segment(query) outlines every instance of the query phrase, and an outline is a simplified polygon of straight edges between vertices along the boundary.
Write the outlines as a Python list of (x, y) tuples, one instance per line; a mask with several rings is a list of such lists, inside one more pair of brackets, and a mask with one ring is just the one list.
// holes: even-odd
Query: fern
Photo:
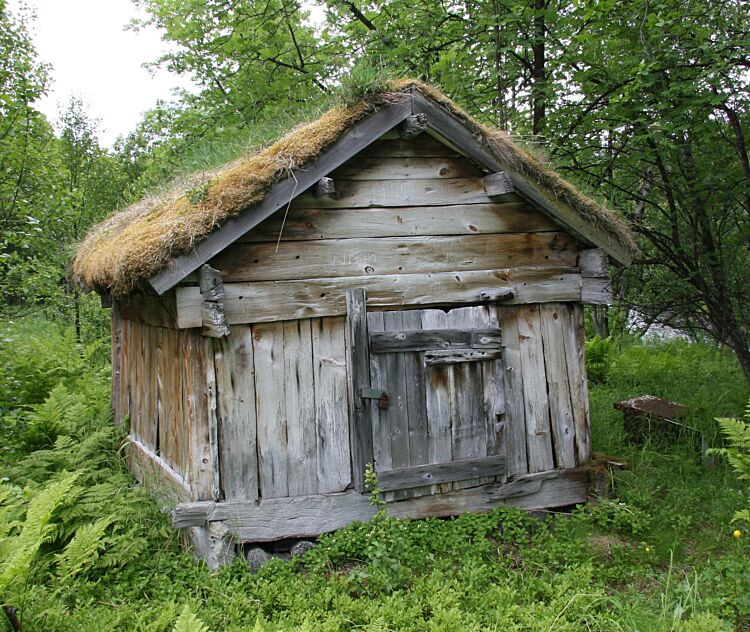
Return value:
[[(739, 480), (750, 480), (750, 402), (744, 415), (744, 419), (722, 418), (717, 419), (719, 426), (727, 441), (729, 447), (713, 449), (709, 452), (725, 457), (734, 470)], [(737, 511), (734, 515), (733, 521), (739, 521), (750, 522), (750, 499), (748, 499), (748, 508)]]
[(177, 620), (173, 629), (173, 632), (209, 632), (209, 630), (192, 611), (190, 607), (186, 605)]
[(73, 537), (66, 546), (62, 553), (57, 555), (57, 572), (59, 577), (67, 580), (80, 574), (86, 567), (91, 565), (99, 556), (99, 550), (105, 546), (105, 532), (114, 519), (114, 516), (107, 516), (93, 523), (84, 525), (77, 529)]
[(66, 475), (41, 490), (32, 500), (29, 505), (21, 533), (12, 540), (12, 553), (4, 561), (0, 570), (0, 592), (5, 592), (12, 584), (22, 582), (30, 573), (34, 559), (41, 546), (48, 541), (53, 528), (51, 521), (56, 511), (70, 496), (78, 475), (74, 473)]

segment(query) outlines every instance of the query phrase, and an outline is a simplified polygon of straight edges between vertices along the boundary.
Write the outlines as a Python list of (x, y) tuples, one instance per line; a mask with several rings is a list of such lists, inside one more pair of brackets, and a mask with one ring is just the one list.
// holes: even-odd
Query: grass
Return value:
[[(207, 630), (368, 630), (372, 631), (571, 630), (750, 630), (750, 548), (746, 537), (733, 539), (729, 519), (748, 495), (723, 462), (707, 469), (689, 436), (670, 444), (628, 445), (612, 401), (647, 392), (681, 401), (692, 409), (691, 421), (705, 431), (714, 428), (713, 417), (742, 414), (749, 393), (733, 357), (711, 347), (675, 342), (647, 345), (631, 341), (609, 345), (599, 358), (591, 390), (594, 448), (629, 459), (633, 469), (615, 474), (615, 497), (540, 521), (520, 511), (505, 509), (448, 520), (398, 521), (382, 517), (321, 538), (318, 547), (292, 563), (274, 559), (253, 576), (241, 560), (213, 574), (186, 554), (164, 515), (128, 475), (117, 451), (119, 437), (99, 408), (108, 395), (105, 368), (95, 353), (84, 363), (68, 336), (46, 323), (43, 336), (47, 351), (43, 363), (28, 328), (18, 325), (4, 337), (28, 352), (10, 355), (11, 343), (0, 343), (5, 375), (60, 375), (31, 390), (19, 380), (4, 381), (4, 443), (16, 443), (17, 450), (3, 452), (4, 489), (12, 490), (0, 506), (0, 578), (19, 537), (28, 502), (73, 471), (78, 476), (71, 494), (52, 508), (50, 536), (42, 543), (22, 581), (0, 586), (0, 598), (20, 610), (25, 630), (73, 631), (128, 630)], [(81, 530), (90, 537), (77, 548), (94, 552), (63, 575), (60, 553)], [(79, 410), (80, 426), (61, 412), (57, 420), (50, 399)], [(95, 538), (91, 525), (104, 516), (110, 520)], [(54, 438), (38, 431), (47, 422), (54, 428)], [(24, 436), (35, 427), (33, 452)]]

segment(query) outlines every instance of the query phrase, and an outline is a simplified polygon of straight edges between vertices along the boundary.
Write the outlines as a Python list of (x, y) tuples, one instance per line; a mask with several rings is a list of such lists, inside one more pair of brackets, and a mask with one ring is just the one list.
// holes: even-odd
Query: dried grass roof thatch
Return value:
[(230, 163), (213, 173), (186, 180), (167, 195), (146, 198), (134, 205), (111, 216), (91, 230), (79, 248), (73, 262), (72, 275), (83, 287), (120, 296), (125, 295), (163, 269), (172, 258), (188, 252), (198, 243), (230, 218), (261, 201), (275, 183), (314, 160), (355, 124), (380, 107), (408, 97), (410, 89), (416, 89), (425, 97), (445, 108), (481, 139), (504, 164), (536, 181), (556, 199), (561, 199), (573, 208), (582, 218), (606, 231), (627, 251), (635, 251), (635, 244), (628, 228), (610, 211), (586, 196), (552, 170), (549, 166), (514, 143), (506, 133), (483, 126), (434, 87), (414, 80), (401, 80), (389, 83), (389, 90), (365, 98), (355, 105), (334, 107), (313, 122), (297, 127), (279, 140), (254, 155)]

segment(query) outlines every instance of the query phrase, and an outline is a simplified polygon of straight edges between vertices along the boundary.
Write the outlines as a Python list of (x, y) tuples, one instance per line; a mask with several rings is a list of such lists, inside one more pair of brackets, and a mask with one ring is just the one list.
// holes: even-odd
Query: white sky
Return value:
[(161, 71), (154, 76), (141, 65), (154, 60), (167, 48), (154, 28), (136, 32), (123, 30), (132, 17), (141, 17), (130, 0), (9, 0), (8, 9), (16, 15), (21, 4), (28, 5), (37, 16), (30, 26), (40, 60), (52, 64), (49, 95), (37, 103), (37, 107), (53, 122), (57, 120), (59, 110), (73, 94), (82, 98), (89, 104), (90, 115), (100, 120), (100, 142), (109, 147), (118, 135), (124, 135), (135, 127), (144, 111), (152, 107), (158, 98), (169, 99), (173, 87), (191, 87), (187, 79)]

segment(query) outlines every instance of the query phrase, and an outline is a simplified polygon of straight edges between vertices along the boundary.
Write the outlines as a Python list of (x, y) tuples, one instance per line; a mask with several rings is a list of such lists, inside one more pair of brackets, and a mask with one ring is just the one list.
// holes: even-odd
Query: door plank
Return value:
[(370, 335), (370, 353), (377, 353), (444, 350), (448, 349), (493, 348), (500, 349), (501, 341), (501, 333), (499, 328), (486, 328), (482, 329), (441, 329), (389, 332), (378, 332)]
[(503, 474), (505, 470), (505, 456), (488, 456), (441, 463), (420, 465), (386, 471), (378, 474), (378, 488), (384, 491), (400, 490), (419, 487), (428, 483), (434, 485), (480, 477), (494, 480), (494, 476)]
[(317, 431), (318, 470), (317, 475), (319, 493), (330, 493), (344, 490), (352, 481), (350, 440), (349, 429), (348, 384), (346, 369), (345, 320), (342, 316), (314, 319), (312, 329), (316, 410), (315, 423)]
[[(393, 465), (391, 446), (391, 434), (390, 417), (387, 409), (381, 409), (376, 405), (371, 404), (370, 408), (372, 424), (372, 433), (374, 466), (376, 470), (391, 469)], [(370, 355), (371, 385), (375, 388), (387, 391), (389, 382), (388, 368), (389, 364), (389, 355)], [(381, 332), (385, 330), (384, 312), (367, 312), (367, 319), (368, 327), (370, 332)]]
[(365, 491), (364, 473), (367, 464), (372, 462), (380, 454), (376, 451), (380, 445), (380, 440), (376, 448), (373, 444), (373, 415), (377, 414), (370, 400), (359, 397), (359, 389), (371, 387), (368, 322), (366, 308), (366, 292), (361, 289), (351, 289), (346, 292), (347, 312), (347, 323), (346, 338), (350, 385), (349, 390), (351, 399), (352, 422), (350, 431), (352, 435), (352, 457), (353, 481), (355, 489), (360, 492)]
[(566, 306), (565, 315), (565, 355), (567, 365), (576, 436), (576, 452), (579, 465), (585, 465), (591, 458), (591, 436), (588, 397), (588, 386), (585, 368), (585, 344), (582, 306), (578, 305)]

